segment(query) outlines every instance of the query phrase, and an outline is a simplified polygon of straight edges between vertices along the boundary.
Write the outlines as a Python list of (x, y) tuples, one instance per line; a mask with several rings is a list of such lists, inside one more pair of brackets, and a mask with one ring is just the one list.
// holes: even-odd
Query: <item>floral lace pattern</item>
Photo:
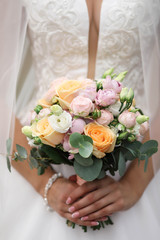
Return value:
[[(86, 0), (24, 0), (29, 14), (29, 34), (31, 41), (33, 58), (34, 62), (37, 84), (37, 99), (45, 91), (52, 80), (61, 76), (66, 76), (74, 78), (87, 75), (88, 57), (88, 43), (89, 21)], [(106, 69), (114, 66), (117, 72), (128, 70), (128, 73), (125, 84), (134, 88), (138, 104), (140, 103), (143, 97), (143, 77), (141, 59), (139, 35), (136, 17), (136, 13), (135, 9), (142, 8), (145, 2), (144, 0), (134, 0), (130, 1), (126, 0), (115, 0), (111, 1), (103, 0), (102, 5), (100, 21), (100, 27), (96, 66), (96, 78), (99, 78)], [(144, 102), (141, 107), (145, 105)]]

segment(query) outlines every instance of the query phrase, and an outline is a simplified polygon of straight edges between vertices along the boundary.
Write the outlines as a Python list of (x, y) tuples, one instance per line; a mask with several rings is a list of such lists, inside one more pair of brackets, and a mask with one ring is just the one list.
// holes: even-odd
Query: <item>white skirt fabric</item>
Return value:
[[(159, 240), (160, 238), (160, 206), (159, 202), (160, 196), (160, 173), (159, 171), (147, 188), (142, 197), (132, 208), (126, 211), (117, 213), (112, 216), (112, 219), (115, 225), (108, 226), (104, 229), (94, 231), (89, 228), (86, 234), (78, 225), (75, 229), (70, 228), (66, 225), (65, 220), (55, 212), (48, 212), (44, 206), (42, 198), (23, 177), (12, 168), (12, 174), (7, 170), (5, 158), (1, 156), (0, 159), (0, 230), (0, 239), (3, 240), (52, 240), (56, 239), (63, 240), (75, 240), (76, 238), (86, 240), (92, 239), (93, 240), (99, 240), (103, 239), (116, 240)], [(67, 173), (70, 173), (67, 168)]]

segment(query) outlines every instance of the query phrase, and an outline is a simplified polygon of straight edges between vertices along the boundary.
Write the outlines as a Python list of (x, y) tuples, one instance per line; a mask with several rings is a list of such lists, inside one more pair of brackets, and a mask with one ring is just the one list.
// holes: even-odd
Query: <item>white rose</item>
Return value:
[(119, 111), (121, 104), (118, 100), (116, 103), (111, 105), (111, 106), (108, 107), (108, 109), (114, 116), (118, 116), (120, 112)]
[(48, 119), (48, 121), (52, 128), (56, 131), (62, 133), (66, 133), (72, 125), (72, 118), (70, 114), (68, 112), (64, 111), (63, 112), (63, 113), (58, 116), (54, 115), (50, 116)]

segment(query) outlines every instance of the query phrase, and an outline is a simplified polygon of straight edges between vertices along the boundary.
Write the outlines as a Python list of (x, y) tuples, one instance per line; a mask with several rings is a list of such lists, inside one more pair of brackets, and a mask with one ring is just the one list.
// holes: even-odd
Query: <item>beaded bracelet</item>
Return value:
[(49, 189), (50, 189), (52, 185), (57, 179), (57, 178), (62, 177), (62, 174), (60, 173), (57, 173), (53, 174), (51, 178), (50, 177), (45, 187), (44, 192), (44, 196), (43, 200), (44, 198), (44, 203), (47, 208), (48, 211), (53, 211), (53, 207), (52, 209), (48, 204), (47, 194)]

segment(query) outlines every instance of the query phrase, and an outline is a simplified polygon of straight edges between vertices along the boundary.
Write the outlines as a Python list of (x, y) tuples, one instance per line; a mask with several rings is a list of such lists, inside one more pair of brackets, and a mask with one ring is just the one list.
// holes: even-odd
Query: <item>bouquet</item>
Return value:
[[(138, 158), (138, 161), (145, 161), (144, 168), (145, 172), (147, 169), (148, 160), (157, 150), (158, 144), (153, 139), (142, 144), (140, 140), (149, 127), (149, 117), (143, 114), (142, 110), (137, 107), (134, 98), (134, 91), (124, 86), (122, 82), (128, 72), (123, 72), (117, 75), (113, 68), (106, 71), (103, 75), (101, 79), (95, 80), (80, 78), (76, 80), (72, 80), (65, 78), (58, 79), (53, 81), (47, 93), (38, 101), (38, 105), (29, 113), (28, 122), (22, 129), (22, 133), (26, 135), (29, 144), (32, 148), (28, 158), (26, 149), (17, 144), (17, 152), (14, 153), (14, 160), (19, 161), (28, 160), (31, 169), (37, 168), (39, 175), (43, 174), (46, 168), (52, 164), (66, 164), (74, 167), (77, 178), (86, 181), (91, 181), (105, 177), (108, 171), (113, 177), (118, 170), (121, 177), (124, 175), (126, 168), (126, 162)], [(91, 227), (94, 229), (98, 229), (106, 224), (113, 224), (111, 218), (104, 222), (100, 222), (99, 226)], [(9, 152), (10, 152), (11, 140), (7, 140), (8, 153), (7, 160), (9, 169), (10, 169)], [(68, 225), (76, 226), (72, 223), (67, 221)], [(82, 227), (85, 231), (87, 227)]]

